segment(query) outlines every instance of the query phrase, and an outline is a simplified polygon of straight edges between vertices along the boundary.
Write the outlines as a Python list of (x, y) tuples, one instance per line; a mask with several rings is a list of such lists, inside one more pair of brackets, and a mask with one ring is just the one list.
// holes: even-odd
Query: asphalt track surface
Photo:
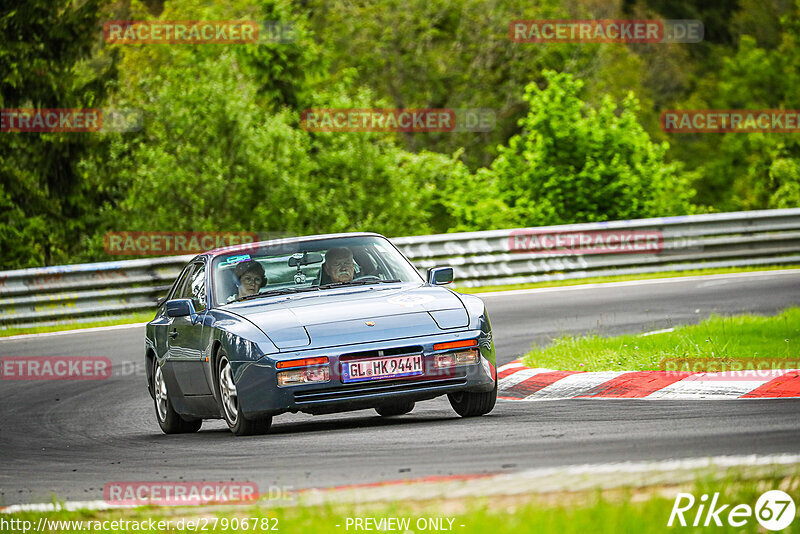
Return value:
[[(108, 356), (114, 364), (113, 377), (99, 381), (0, 381), (0, 505), (49, 502), (53, 496), (67, 500), (102, 500), (104, 484), (117, 481), (254, 481), (265, 494), (272, 485), (294, 488), (323, 487), (442, 475), (507, 472), (538, 467), (725, 455), (800, 453), (800, 399), (708, 401), (579, 400), (539, 402), (500, 402), (490, 415), (474, 419), (459, 419), (444, 398), (420, 403), (410, 415), (382, 420), (372, 410), (314, 417), (303, 414), (276, 416), (270, 435), (236, 439), (221, 421), (208, 421), (197, 435), (164, 436), (159, 430), (142, 371), (143, 327), (122, 329), (0, 340), (0, 356)], [(757, 274), (511, 293), (484, 296), (493, 323), (499, 362), (506, 363), (521, 355), (533, 344), (543, 344), (564, 333), (598, 332), (604, 335), (642, 332), (700, 321), (711, 313), (732, 314), (747, 312), (774, 314), (787, 306), (800, 305), (800, 270)]]

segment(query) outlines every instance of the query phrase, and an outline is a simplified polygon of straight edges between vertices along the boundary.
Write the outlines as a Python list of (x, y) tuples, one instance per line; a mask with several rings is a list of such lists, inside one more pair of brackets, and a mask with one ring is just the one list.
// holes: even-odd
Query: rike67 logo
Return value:
[(724, 504), (719, 500), (720, 494), (715, 492), (709, 501), (709, 494), (704, 494), (697, 500), (691, 493), (679, 493), (676, 497), (668, 522), (667, 526), (721, 526), (725, 524), (735, 527), (742, 527), (748, 524), (754, 516), (757, 522), (765, 529), (771, 531), (779, 531), (788, 527), (795, 520), (796, 508), (793, 499), (786, 493), (780, 490), (771, 490), (762, 494), (758, 499), (754, 508), (747, 504)]

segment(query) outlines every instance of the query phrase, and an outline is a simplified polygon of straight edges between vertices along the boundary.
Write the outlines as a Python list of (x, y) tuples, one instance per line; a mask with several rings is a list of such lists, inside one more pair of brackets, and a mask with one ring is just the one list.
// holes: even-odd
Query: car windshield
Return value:
[(216, 257), (213, 262), (214, 297), (216, 305), (273, 295), (288, 294), (309, 291), (323, 291), (344, 286), (407, 282), (423, 282), (422, 277), (408, 261), (387, 239), (377, 236), (358, 236), (295, 242), (272, 242), (263, 246), (233, 252)]

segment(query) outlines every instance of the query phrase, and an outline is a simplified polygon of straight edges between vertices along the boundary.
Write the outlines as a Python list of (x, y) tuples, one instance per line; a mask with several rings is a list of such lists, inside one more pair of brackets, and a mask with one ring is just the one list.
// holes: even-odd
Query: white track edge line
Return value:
[(580, 284), (552, 287), (485, 292), (469, 293), (478, 297), (493, 297), (507, 295), (522, 295), (526, 294), (601, 288), (610, 288), (624, 286), (632, 286), (665, 283), (675, 283), (689, 281), (696, 281), (746, 277), (751, 276), (774, 276), (780, 274), (798, 274), (800, 269), (782, 269), (778, 270), (759, 271), (740, 273), (728, 273), (708, 275), (676, 276), (675, 277), (600, 283)]
[(131, 328), (142, 327), (148, 324), (146, 321), (142, 323), (130, 323), (126, 324), (105, 326), (50, 332), (14, 335), (12, 336), (0, 337), (0, 342), (42, 337), (87, 333), (118, 330)]

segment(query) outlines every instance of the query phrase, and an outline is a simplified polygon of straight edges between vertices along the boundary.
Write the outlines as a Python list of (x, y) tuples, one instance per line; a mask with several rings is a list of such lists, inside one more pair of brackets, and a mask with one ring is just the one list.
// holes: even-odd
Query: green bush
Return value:
[(605, 98), (599, 110), (587, 105), (579, 96), (583, 83), (568, 74), (546, 71), (547, 87), (541, 89), (535, 84), (528, 85), (524, 96), (531, 109), (520, 122), (523, 132), (511, 138), (508, 144), (499, 148), (499, 155), (491, 167), (499, 193), (513, 212), (516, 225), (529, 226), (630, 219), (685, 214), (694, 211), (690, 200), (694, 194), (676, 163), (666, 163), (664, 158), (668, 144), (655, 144), (637, 121), (638, 101), (630, 94), (619, 107), (609, 98)]

